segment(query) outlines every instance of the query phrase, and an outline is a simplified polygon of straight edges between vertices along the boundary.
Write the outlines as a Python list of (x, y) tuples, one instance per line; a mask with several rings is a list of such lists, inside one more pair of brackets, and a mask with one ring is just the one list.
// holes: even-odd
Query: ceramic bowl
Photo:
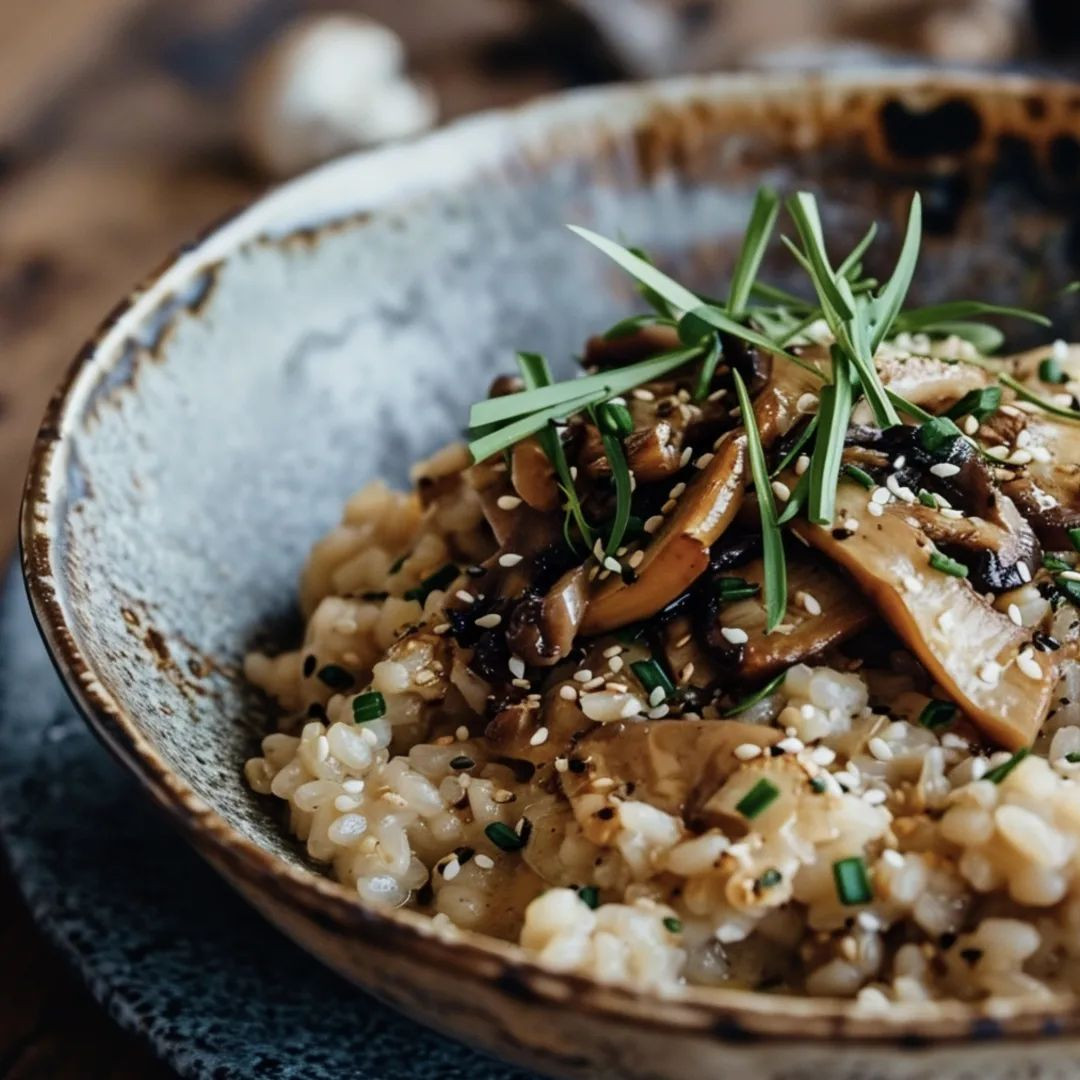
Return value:
[(470, 935), (440, 936), (423, 916), (373, 910), (316, 871), (285, 836), (268, 805), (245, 790), (240, 768), (270, 719), (239, 673), (246, 648), (295, 634), (295, 580), (310, 544), (336, 520), (345, 497), (375, 476), (404, 484), (409, 464), (458, 432), (470, 403), (521, 346), (568, 359), (587, 334), (635, 308), (626, 278), (561, 227), (568, 220), (635, 239), (705, 292), (722, 279), (757, 184), (812, 188), (824, 198), (829, 236), (849, 245), (875, 217), (890, 247), (914, 187), (926, 200), (926, 238), (917, 298), (972, 296), (1035, 305), (1076, 275), (1080, 249), (1080, 88), (1021, 79), (915, 73), (817, 78), (726, 76), (585, 91), (467, 120), (414, 143), (341, 160), (282, 187), (192, 244), (119, 306), (78, 358), (50, 406), (33, 454), (22, 523), (24, 570), (40, 628), (70, 691), (93, 726), (205, 858), (270, 920), (333, 968), (424, 1023), (551, 1074), (680, 1077), (1050, 1076), (1080, 1056), (1080, 1018), (1068, 1000), (1003, 1009), (947, 1003), (861, 1013), (849, 1002), (707, 989), (666, 1001), (539, 970), (508, 945)]

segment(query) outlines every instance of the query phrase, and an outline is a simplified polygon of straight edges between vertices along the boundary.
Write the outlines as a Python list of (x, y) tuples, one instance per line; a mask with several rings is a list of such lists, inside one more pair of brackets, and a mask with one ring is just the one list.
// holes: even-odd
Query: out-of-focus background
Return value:
[[(0, 554), (10, 555), (26, 456), (48, 395), (62, 372), (108, 310), (175, 247), (267, 186), (347, 150), (410, 135), (480, 108), (507, 105), (564, 87), (693, 71), (755, 67), (811, 68), (925, 62), (1080, 75), (1080, 4), (1075, 0), (355, 0), (0, 0)], [(0, 1077), (156, 1077), (166, 1075), (140, 1047), (114, 1029), (38, 937), (0, 867)]]

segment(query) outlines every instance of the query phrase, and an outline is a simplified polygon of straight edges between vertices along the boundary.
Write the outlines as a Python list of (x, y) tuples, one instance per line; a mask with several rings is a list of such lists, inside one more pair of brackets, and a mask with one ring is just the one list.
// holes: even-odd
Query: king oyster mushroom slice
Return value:
[(515, 608), (510, 618), (507, 630), (507, 641), (512, 653), (522, 658), (527, 665), (543, 667), (553, 666), (568, 655), (572, 648), (586, 610), (588, 600), (587, 571), (585, 566), (578, 566), (564, 572), (545, 596), (527, 595)]
[(885, 505), (879, 517), (868, 510), (872, 494), (853, 482), (841, 480), (837, 493), (837, 518), (858, 521), (858, 529), (841, 539), (832, 529), (800, 520), (791, 526), (798, 536), (850, 573), (866, 596), (946, 692), (988, 737), (1013, 750), (1031, 744), (1047, 714), (1057, 675), (1052, 655), (1032, 649), (1032, 633), (993, 608), (966, 580), (943, 572), (929, 565), (933, 546), (907, 503)]
[(573, 758), (586, 763), (585, 772), (570, 770), (561, 774), (562, 785), (585, 835), (595, 843), (610, 844), (620, 824), (607, 810), (610, 794), (642, 801), (687, 821), (694, 828), (718, 823), (703, 819), (701, 811), (725, 780), (744, 763), (733, 752), (739, 745), (750, 744), (766, 749), (784, 736), (775, 728), (729, 720), (664, 720), (648, 722), (617, 722), (596, 727), (576, 743)]
[[(990, 376), (983, 368), (967, 364), (946, 361), (935, 357), (899, 355), (894, 351), (884, 347), (875, 358), (875, 366), (883, 385), (913, 403), (933, 413), (943, 412), (973, 389), (979, 389), (989, 384)], [(856, 408), (853, 423), (865, 422), (870, 416), (869, 405), (863, 400)]]
[[(760, 587), (758, 595), (722, 605), (713, 598), (706, 599), (706, 621), (704, 637), (719, 662), (746, 681), (758, 681), (818, 654), (860, 632), (874, 619), (874, 611), (861, 597), (853, 593), (849, 579), (835, 571), (821, 557), (793, 551), (788, 554), (787, 565), (789, 603), (783, 622), (771, 634), (765, 634), (766, 616), (761, 593), (765, 578), (764, 562), (758, 559), (734, 572), (736, 576)], [(726, 629), (744, 630), (748, 639), (745, 643), (732, 643), (722, 632)]]
[(586, 368), (603, 370), (623, 366), (667, 352), (678, 350), (682, 345), (675, 326), (656, 324), (641, 327), (628, 333), (609, 338), (602, 335), (591, 337), (586, 344), (582, 362)]
[(601, 584), (591, 597), (581, 627), (582, 634), (593, 635), (613, 630), (651, 616), (683, 593), (709, 566), (709, 549), (731, 522), (740, 506), (744, 495), (746, 463), (746, 438), (742, 432), (732, 432), (723, 439), (706, 468), (698, 472), (649, 544), (632, 582), (616, 575)]
[(511, 483), (517, 495), (532, 508), (541, 511), (556, 511), (560, 505), (559, 491), (555, 469), (537, 438), (531, 437), (516, 443), (511, 452)]

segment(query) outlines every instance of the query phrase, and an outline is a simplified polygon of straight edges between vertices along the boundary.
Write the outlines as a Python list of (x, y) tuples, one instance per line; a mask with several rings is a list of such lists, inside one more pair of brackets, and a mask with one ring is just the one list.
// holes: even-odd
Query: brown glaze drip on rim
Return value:
[[(210, 863), (234, 877), (244, 893), (265, 908), (273, 905), (345, 942), (361, 945), (377, 958), (400, 953), (422, 964), (458, 971), (464, 991), (471, 983), (496, 984), (517, 1000), (562, 1004), (659, 1031), (701, 1032), (726, 1043), (758, 1038), (801, 1041), (843, 1039), (908, 1047), (919, 1039), (956, 1041), (1004, 1035), (1014, 1039), (1080, 1031), (1080, 1015), (1067, 1007), (1024, 1007), (1015, 1017), (995, 1018), (981, 1005), (937, 1001), (924, 1008), (893, 1008), (886, 1017), (854, 1014), (850, 1003), (728, 990), (689, 990), (684, 1000), (661, 1000), (573, 976), (556, 976), (525, 960), (514, 946), (461, 931), (452, 942), (438, 937), (426, 917), (407, 911), (377, 912), (332, 881), (287, 864), (253, 843), (209, 807), (166, 763), (92, 671), (75, 638), (54, 584), (64, 573), (62, 554), (54, 545), (63, 528), (48, 492), (64, 482), (56, 473), (75, 387), (85, 378), (118, 325), (144, 297), (170, 298), (161, 278), (176, 264), (171, 259), (112, 311), (75, 360), (50, 403), (33, 449), (21, 516), (21, 560), (34, 615), (66, 687), (105, 744), (137, 776), (150, 795)], [(743, 77), (587, 93), (597, 101), (587, 131), (582, 127), (580, 102), (563, 117), (558, 103), (544, 102), (485, 121), (502, 124), (509, 117), (526, 131), (529, 119), (543, 116), (542, 138), (528, 133), (520, 157), (539, 165), (605, 139), (608, 100), (634, 105), (633, 138), (647, 175), (678, 169), (693, 177), (709, 147), (709, 132), (762, 127), (795, 154), (824, 134), (841, 144), (859, 140), (876, 163), (922, 177), (958, 154), (967, 164), (986, 166), (998, 159), (1005, 139), (1019, 140), (1035, 162), (1052, 163), (1056, 174), (1076, 172), (1080, 92), (1074, 86), (1021, 79), (923, 74), (847, 80), (809, 79), (796, 88), (790, 79)], [(264, 239), (256, 205), (205, 233), (207, 240), (234, 226), (248, 229), (236, 242), (315, 246), (330, 226), (298, 228), (282, 239)], [(361, 229), (378, 213), (356, 215), (349, 227)], [(169, 649), (159, 634), (152, 651), (165, 656)], [(393, 182), (374, 205), (395, 199)], [(197, 318), (205, 300), (187, 314)]]

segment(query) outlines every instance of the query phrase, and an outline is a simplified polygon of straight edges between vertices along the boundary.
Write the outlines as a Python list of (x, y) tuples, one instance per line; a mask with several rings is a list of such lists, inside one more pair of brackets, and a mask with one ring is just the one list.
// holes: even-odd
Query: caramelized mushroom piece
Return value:
[[(982, 388), (990, 382), (990, 376), (984, 369), (967, 364), (951, 362), (933, 357), (915, 356), (902, 357), (884, 350), (875, 360), (875, 366), (883, 384), (909, 401), (933, 413), (944, 412), (971, 390)], [(861, 422), (870, 416), (869, 408), (864, 400), (856, 410), (856, 422)]]
[(931, 566), (932, 545), (906, 504), (890, 504), (878, 515), (869, 513), (870, 493), (851, 481), (841, 480), (837, 495), (837, 518), (855, 520), (859, 528), (844, 540), (838, 540), (831, 529), (800, 520), (792, 526), (797, 535), (850, 573), (864, 594), (947, 693), (988, 737), (1013, 750), (1030, 745), (1047, 715), (1056, 678), (1053, 656), (1032, 648), (1032, 633), (989, 605), (967, 580)]
[(511, 457), (511, 483), (517, 494), (531, 507), (540, 511), (553, 511), (559, 508), (559, 493), (555, 470), (550, 460), (537, 439), (532, 437), (515, 444)]
[[(764, 562), (758, 559), (732, 574), (759, 588), (756, 596), (721, 604), (713, 593), (706, 602), (704, 637), (719, 661), (747, 681), (758, 681), (816, 655), (863, 630), (874, 618), (873, 609), (851, 590), (850, 581), (830, 568), (824, 560), (809, 553), (790, 552), (787, 561), (789, 603), (783, 622), (770, 634), (765, 633), (766, 615), (760, 591), (764, 583)], [(737, 628), (746, 632), (748, 639), (744, 644), (732, 644), (721, 633), (725, 628)]]
[(622, 366), (678, 349), (682, 346), (675, 327), (666, 325), (649, 325), (616, 337), (594, 336), (587, 341), (583, 359), (584, 365), (589, 368), (605, 369)]
[(599, 634), (651, 616), (682, 594), (709, 567), (709, 548), (720, 536), (734, 517), (743, 499), (746, 467), (746, 437), (740, 431), (724, 437), (708, 466), (695, 477), (646, 549), (633, 581), (613, 576), (593, 593), (580, 629), (586, 635)]
[(526, 598), (516, 607), (510, 619), (507, 631), (507, 639), (512, 652), (523, 659), (528, 666), (553, 666), (569, 654), (585, 613), (587, 602), (587, 579), (585, 566), (578, 566), (564, 573), (544, 597), (533, 595)]

